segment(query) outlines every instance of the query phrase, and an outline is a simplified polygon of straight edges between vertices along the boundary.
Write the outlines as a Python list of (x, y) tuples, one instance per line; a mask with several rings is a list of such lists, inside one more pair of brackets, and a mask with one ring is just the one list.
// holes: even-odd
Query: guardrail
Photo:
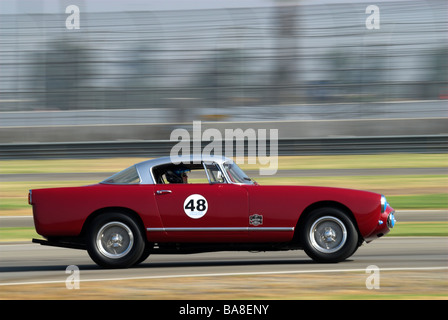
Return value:
[[(278, 155), (309, 155), (364, 154), (397, 153), (448, 153), (448, 135), (431, 135), (429, 136), (401, 136), (357, 137), (336, 137), (301, 139), (279, 139), (278, 144)], [(0, 144), (0, 159), (38, 159), (61, 158), (94, 158), (117, 157), (145, 157), (149, 158), (169, 155), (171, 150), (178, 142), (166, 140), (155, 140), (151, 141), (101, 141), (95, 142), (39, 143)], [(201, 150), (211, 142), (201, 141)], [(245, 155), (249, 154), (247, 141), (244, 145)], [(267, 140), (266, 152), (270, 155), (270, 144)], [(236, 150), (236, 144), (233, 140), (234, 154)], [(224, 140), (222, 144), (224, 150)]]

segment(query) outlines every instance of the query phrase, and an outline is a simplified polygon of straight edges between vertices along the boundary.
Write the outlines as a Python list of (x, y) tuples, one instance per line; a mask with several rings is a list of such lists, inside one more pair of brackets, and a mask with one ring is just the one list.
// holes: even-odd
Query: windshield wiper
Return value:
[(244, 180), (252, 182), (253, 184), (257, 184), (257, 182), (253, 179), (246, 176), (247, 177), (243, 177)]

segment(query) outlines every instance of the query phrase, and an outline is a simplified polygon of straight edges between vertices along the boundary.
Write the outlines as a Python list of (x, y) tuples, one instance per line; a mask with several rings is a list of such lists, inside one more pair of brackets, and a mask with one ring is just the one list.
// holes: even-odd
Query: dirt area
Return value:
[[(445, 270), (433, 271), (381, 271), (377, 282), (370, 281), (369, 274), (361, 272), (314, 274), (300, 274), (256, 276), (196, 277), (160, 279), (149, 279), (83, 282), (82, 277), (78, 289), (67, 289), (66, 283), (62, 281), (58, 283), (0, 286), (0, 299), (53, 299), (57, 300), (74, 299), (115, 299), (124, 300), (128, 299), (167, 300), (209, 300), (213, 299), (236, 300), (243, 299), (252, 300), (291, 299), (295, 300), (306, 299), (403, 299), (437, 299), (448, 300), (448, 272)], [(374, 287), (369, 290), (367, 286)]]

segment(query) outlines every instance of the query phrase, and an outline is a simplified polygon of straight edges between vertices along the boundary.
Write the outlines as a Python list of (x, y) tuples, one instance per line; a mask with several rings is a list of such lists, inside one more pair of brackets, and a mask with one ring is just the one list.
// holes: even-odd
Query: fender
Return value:
[[(300, 186), (246, 186), (249, 193), (249, 215), (255, 214), (263, 216), (263, 226), (268, 227), (295, 227), (298, 225), (301, 215), (309, 211), (307, 209), (319, 204), (332, 203), (337, 203), (348, 209), (352, 217), (354, 218), (361, 236), (368, 236), (377, 227), (381, 212), (380, 203), (381, 195), (376, 193), (365, 191), (340, 188)], [(285, 241), (292, 238), (293, 234), (288, 234), (284, 233)], [(263, 233), (263, 237), (258, 240), (266, 240), (266, 233)], [(273, 237), (278, 238), (277, 234)]]
[(32, 196), (33, 214), (37, 233), (45, 237), (52, 236), (79, 236), (88, 217), (102, 209), (107, 208), (125, 208), (133, 211), (139, 215), (144, 225), (145, 230), (148, 226), (155, 227), (163, 227), (154, 197), (154, 185), (115, 185), (97, 184), (88, 186), (61, 188), (38, 189), (32, 190)]

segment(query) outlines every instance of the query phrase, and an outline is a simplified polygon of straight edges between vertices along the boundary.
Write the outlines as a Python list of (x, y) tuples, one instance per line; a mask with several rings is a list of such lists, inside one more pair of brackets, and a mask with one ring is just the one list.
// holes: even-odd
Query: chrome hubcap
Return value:
[(326, 227), (322, 236), (321, 235), (321, 240), (326, 243), (335, 242), (336, 240), (336, 234), (334, 230), (330, 227)]
[(107, 245), (109, 247), (118, 248), (122, 246), (123, 238), (122, 236), (118, 234), (114, 234), (108, 242)]
[(310, 229), (309, 237), (311, 244), (314, 248), (320, 252), (325, 253), (332, 253), (337, 251), (343, 247), (346, 242), (347, 238), (347, 231), (345, 226), (342, 221), (334, 217), (330, 216), (324, 216), (315, 221)]
[(96, 242), (98, 249), (100, 253), (109, 258), (113, 259), (117, 259), (127, 255), (132, 248), (134, 241), (133, 233), (128, 226), (123, 223), (116, 221), (105, 224), (100, 230), (97, 235)]

